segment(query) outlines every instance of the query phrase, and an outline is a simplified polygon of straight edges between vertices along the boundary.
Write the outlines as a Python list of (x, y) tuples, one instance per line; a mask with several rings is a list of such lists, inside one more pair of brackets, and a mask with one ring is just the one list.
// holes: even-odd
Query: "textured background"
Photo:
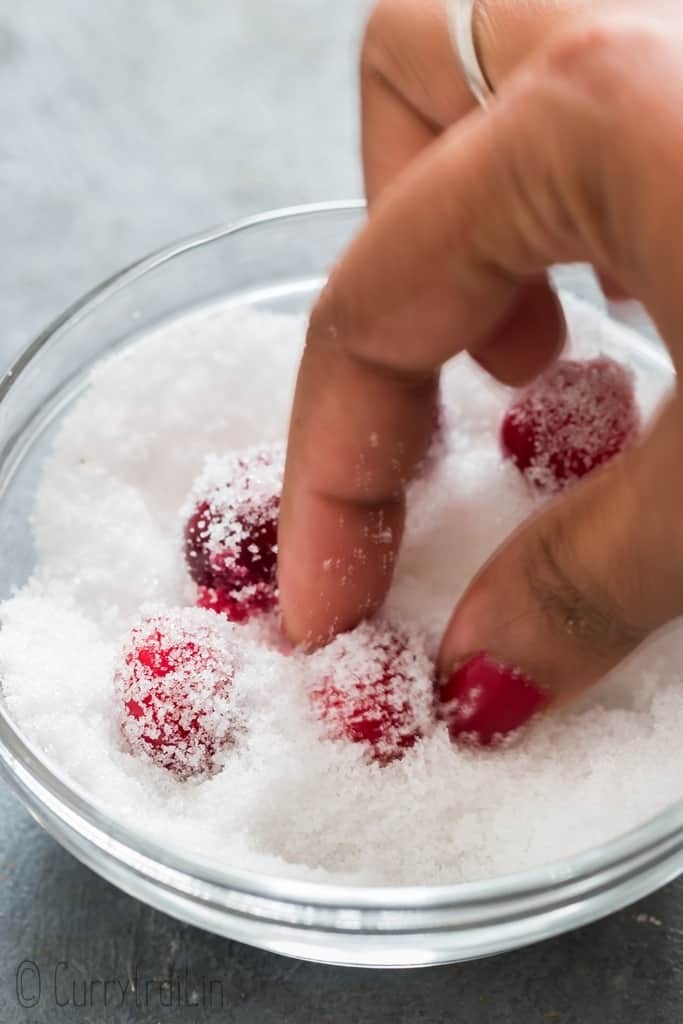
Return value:
[[(210, 225), (272, 206), (359, 194), (354, 67), (367, 0), (29, 0), (0, 0), (0, 362), (4, 363), (57, 312), (102, 278), (149, 250)], [(637, 1022), (677, 1024), (683, 1019), (683, 884), (676, 883), (635, 907), (569, 936), (493, 960), (416, 972), (354, 971), (297, 963), (210, 936), (180, 924), (124, 896), (77, 863), (38, 828), (7, 791), (0, 786), (0, 1022), (107, 1021), (179, 1022), (225, 1020), (242, 1024), (353, 1022), (510, 1022), (528, 1024), (604, 1024)], [(221, 981), (223, 1008), (217, 994), (194, 1007), (160, 1005), (158, 985), (149, 996), (105, 1011), (97, 986), (84, 1007), (57, 1007), (51, 985), (60, 960), (61, 997), (83, 1002), (82, 982), (125, 978), (137, 968), (142, 978), (189, 977)], [(16, 993), (17, 964), (33, 960), (42, 972), (43, 990), (37, 1007), (21, 1008)]]

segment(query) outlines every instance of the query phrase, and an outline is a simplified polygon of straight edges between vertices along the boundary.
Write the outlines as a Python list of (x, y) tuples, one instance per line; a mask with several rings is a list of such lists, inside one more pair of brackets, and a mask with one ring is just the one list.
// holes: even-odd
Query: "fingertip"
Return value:
[(486, 654), (479, 654), (453, 669), (439, 686), (439, 716), (446, 722), (450, 737), (455, 741), (469, 741), (481, 746), (495, 746), (526, 725), (548, 705), (549, 696), (546, 690), (515, 667), (507, 665)]
[(639, 484), (634, 485), (634, 467), (639, 461), (634, 455), (626, 472), (624, 459), (595, 473), (552, 501), (523, 524), (497, 550), (472, 581), (457, 606), (445, 631), (437, 661), (441, 680), (449, 680), (454, 672), (482, 653), (514, 675), (540, 688), (546, 695), (546, 703), (558, 709), (586, 691), (631, 653), (651, 631), (670, 618), (669, 610), (655, 610), (641, 588), (630, 583), (639, 577), (630, 568), (624, 575), (624, 551), (631, 552), (635, 564), (661, 565), (660, 526), (653, 523), (650, 536), (643, 526)]
[(296, 494), (285, 488), (278, 546), (278, 577), (283, 628), (290, 642), (306, 649), (314, 649), (326, 644), (338, 633), (350, 630), (380, 607), (390, 586), (396, 555), (400, 544), (404, 511), (403, 503), (387, 505), (361, 505), (316, 494), (305, 487), (296, 486)]
[(472, 580), (453, 612), (444, 634), (437, 660), (439, 678), (448, 679), (453, 673), (481, 654), (531, 681), (547, 694), (547, 703), (563, 702), (566, 694), (573, 694), (595, 680), (599, 668), (592, 659), (595, 653), (587, 644), (582, 649), (580, 633), (571, 622), (571, 614), (579, 616), (580, 600), (579, 586), (571, 588), (564, 570), (559, 569), (555, 553), (557, 532), (551, 523), (569, 507), (565, 499), (559, 499), (544, 512), (527, 520), (497, 549)]

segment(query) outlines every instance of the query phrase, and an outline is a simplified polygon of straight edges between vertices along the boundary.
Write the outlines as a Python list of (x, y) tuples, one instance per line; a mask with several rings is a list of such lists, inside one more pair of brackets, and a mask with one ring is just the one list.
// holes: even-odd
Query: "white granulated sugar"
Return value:
[[(364, 745), (321, 738), (321, 722), (311, 715), (310, 692), (319, 677), (337, 677), (345, 656), (360, 673), (347, 638), (310, 658), (261, 642), (273, 620), (233, 628), (240, 649), (231, 689), (234, 712), (247, 726), (217, 754), (212, 776), (182, 781), (146, 757), (130, 753), (119, 728), (122, 701), (113, 679), (129, 629), (146, 605), (168, 611), (192, 604), (195, 594), (183, 564), (180, 511), (208, 456), (206, 474), (217, 473), (227, 451), (284, 439), (304, 320), (225, 308), (202, 312), (165, 326), (97, 366), (83, 395), (65, 416), (37, 496), (34, 523), (38, 560), (33, 579), (1, 607), (0, 674), (8, 709), (23, 731), (59, 771), (126, 824), (202, 860), (301, 878), (393, 884), (446, 883), (501, 875), (575, 854), (631, 828), (683, 795), (683, 631), (677, 627), (648, 646), (572, 710), (548, 715), (504, 750), (480, 752), (452, 746), (442, 723), (432, 727), (402, 758), (385, 765), (367, 757)], [(405, 540), (384, 616), (424, 631), (431, 656), (455, 601), (492, 550), (542, 500), (499, 451), (498, 428), (511, 397), (464, 357), (450, 363), (443, 378), (444, 427), (440, 445), (411, 489)], [(631, 336), (588, 307), (568, 300), (572, 357), (633, 353)], [(636, 362), (638, 398), (647, 418), (667, 386), (665, 373)], [(416, 671), (422, 700), (430, 659), (422, 653), (401, 665), (398, 681)]]

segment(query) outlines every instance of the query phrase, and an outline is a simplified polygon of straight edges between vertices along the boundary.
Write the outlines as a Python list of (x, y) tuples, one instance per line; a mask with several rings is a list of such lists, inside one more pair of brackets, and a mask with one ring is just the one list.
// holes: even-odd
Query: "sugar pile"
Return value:
[[(184, 568), (179, 512), (208, 454), (283, 439), (304, 326), (302, 319), (222, 308), (201, 312), (162, 328), (96, 367), (86, 390), (64, 418), (37, 495), (34, 526), (38, 557), (34, 578), (0, 608), (0, 678), (10, 712), (32, 744), (112, 816), (202, 860), (297, 877), (385, 884), (458, 882), (500, 875), (574, 854), (638, 824), (683, 795), (683, 630), (677, 627), (634, 657), (579, 707), (548, 717), (507, 750), (480, 753), (452, 746), (442, 725), (388, 766), (367, 761), (359, 744), (323, 741), (302, 691), (303, 656), (290, 657), (255, 642), (254, 625), (241, 626), (248, 671), (235, 680), (236, 699), (248, 728), (238, 743), (222, 752), (222, 771), (200, 781), (184, 781), (128, 752), (119, 730), (113, 677), (117, 651), (142, 605), (157, 611), (193, 602), (193, 590)], [(443, 449), (427, 474), (413, 485), (405, 540), (386, 613), (423, 629), (434, 647), (452, 606), (486, 556), (541, 500), (499, 452), (498, 430), (510, 393), (490, 381), (465, 357), (445, 371), (443, 393), (447, 411)], [(633, 338), (587, 307), (569, 301), (572, 356), (633, 353)], [(647, 417), (667, 386), (666, 373), (636, 366), (639, 404)]]

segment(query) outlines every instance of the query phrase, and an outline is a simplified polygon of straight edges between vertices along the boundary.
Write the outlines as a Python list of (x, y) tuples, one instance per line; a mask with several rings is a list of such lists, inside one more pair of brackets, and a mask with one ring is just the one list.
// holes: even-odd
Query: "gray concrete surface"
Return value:
[[(4, 362), (66, 304), (105, 276), (146, 251), (211, 224), (273, 206), (359, 193), (354, 75), (356, 52), (367, 0), (28, 0), (23, 3), (0, 0), (0, 362)], [(120, 893), (81, 866), (38, 828), (7, 790), (0, 790), (0, 1023), (102, 1021), (179, 1022), (225, 1020), (242, 1024), (352, 1022), (519, 1022), (525, 1024), (674, 1024), (683, 1020), (683, 883), (673, 884), (641, 904), (576, 933), (493, 960), (417, 972), (354, 971), (297, 963), (213, 937), (170, 919)], [(124, 981), (137, 967), (140, 978), (151, 981), (146, 997), (130, 998), (104, 1008), (101, 981)], [(210, 993), (192, 1007), (159, 985), (168, 976)], [(36, 967), (43, 977), (37, 1005), (22, 1006), (18, 995), (34, 1001)]]

